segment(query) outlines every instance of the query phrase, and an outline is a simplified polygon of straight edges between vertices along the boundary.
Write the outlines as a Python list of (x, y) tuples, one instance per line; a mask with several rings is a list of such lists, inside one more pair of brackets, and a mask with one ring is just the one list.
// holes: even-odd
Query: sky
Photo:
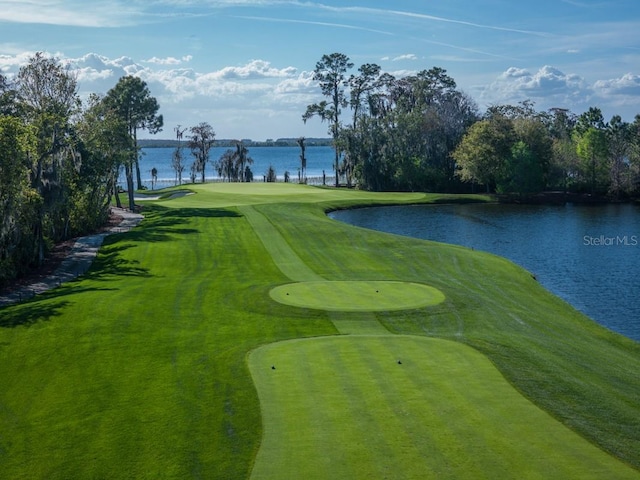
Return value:
[(356, 67), (371, 62), (398, 78), (437, 66), (445, 69), (460, 89), (474, 99), (483, 113), (488, 106), (531, 100), (538, 111), (560, 106), (578, 114), (593, 106), (601, 109), (607, 121), (615, 114), (630, 122), (640, 111), (640, 1), (634, 0), (396, 0), (392, 1), (336, 0), (315, 1), (251, 0), (0, 0), (0, 73), (10, 78), (38, 51), (58, 59), (77, 75), (81, 97), (86, 98), (89, 93), (106, 93), (124, 74), (142, 77), (159, 103), (165, 127), (155, 138), (175, 138), (175, 126), (189, 127), (205, 121), (212, 125), (217, 138), (265, 140), (286, 137), (328, 137), (327, 125), (315, 118), (304, 124), (301, 119), (307, 105), (324, 99), (312, 77), (314, 68), (323, 55), (338, 52), (348, 56)]

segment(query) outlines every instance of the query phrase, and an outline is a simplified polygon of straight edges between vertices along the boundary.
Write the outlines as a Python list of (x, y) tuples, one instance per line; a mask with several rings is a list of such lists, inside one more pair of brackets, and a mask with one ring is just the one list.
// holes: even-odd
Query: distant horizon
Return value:
[(342, 52), (358, 67), (366, 63), (377, 63), (383, 71), (399, 78), (438, 66), (444, 69), (484, 112), (488, 106), (532, 100), (539, 112), (556, 106), (580, 114), (592, 107), (600, 107), (607, 122), (615, 114), (630, 122), (640, 111), (640, 3), (635, 0), (540, 0), (536, 2), (509, 2), (458, 0), (427, 4), (398, 0), (391, 8), (382, 1), (365, 2), (277, 0), (162, 0), (155, 2), (128, 2), (124, 0), (34, 0), (27, 2), (0, 0), (0, 20), (4, 41), (0, 43), (0, 73), (10, 78), (39, 50), (57, 58), (77, 76), (83, 99), (90, 93), (105, 94), (123, 75), (136, 75), (145, 81), (158, 101), (165, 126), (160, 138), (170, 139), (175, 126), (187, 127), (207, 121), (221, 138), (267, 139), (328, 136), (328, 125), (315, 118), (305, 124), (301, 119), (307, 105), (324, 99), (313, 78), (313, 69), (323, 54)]
[[(266, 143), (274, 142), (273, 143), (288, 141), (294, 141), (301, 137), (281, 137), (277, 138), (268, 138), (264, 139), (246, 138), (215, 138), (214, 142), (226, 143), (237, 142)], [(166, 142), (177, 142), (176, 138), (171, 138), (155, 136), (145, 137), (147, 136), (138, 138), (138, 141), (149, 142), (149, 141)], [(323, 137), (304, 137), (307, 142), (333, 142), (332, 138), (328, 136)], [(187, 140), (183, 139), (182, 141), (184, 144)]]

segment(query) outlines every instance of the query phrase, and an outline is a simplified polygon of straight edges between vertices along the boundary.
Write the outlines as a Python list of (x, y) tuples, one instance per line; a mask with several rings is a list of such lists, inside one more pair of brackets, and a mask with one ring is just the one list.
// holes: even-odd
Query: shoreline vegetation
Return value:
[[(278, 181), (273, 164), (255, 173), (249, 147), (292, 146), (301, 150), (283, 176), (285, 181), (295, 181), (295, 169), (300, 183), (321, 183), (318, 175), (307, 175), (307, 154), (315, 146), (333, 146), (331, 169), (322, 169), (322, 183), (374, 192), (431, 192), (470, 193), (484, 191), (505, 200), (523, 202), (558, 201), (558, 197), (538, 192), (571, 192), (573, 201), (636, 201), (640, 192), (640, 114), (631, 123), (615, 115), (607, 122), (598, 106), (578, 115), (562, 107), (539, 112), (532, 101), (524, 100), (515, 105), (492, 105), (482, 114), (474, 100), (461, 90), (445, 69), (435, 66), (398, 79), (374, 64), (361, 65), (356, 71), (348, 56), (341, 53), (324, 54), (313, 70), (313, 80), (318, 88), (318, 102), (307, 105), (299, 120), (326, 122), (328, 138), (281, 138), (255, 142), (250, 139), (216, 139), (215, 128), (204, 119), (191, 126), (172, 125), (175, 140), (138, 139), (143, 135), (154, 136), (166, 128), (160, 106), (145, 81), (135, 75), (123, 76), (106, 94), (96, 93), (83, 100), (78, 94), (77, 78), (58, 60), (38, 51), (11, 80), (0, 74), (0, 210), (0, 284), (8, 284), (29, 269), (42, 266), (50, 247), (101, 227), (107, 219), (111, 200), (135, 212), (135, 191), (157, 186), (158, 168), (149, 168), (150, 181), (142, 182), (141, 146), (172, 146), (170, 166), (174, 173), (177, 185), (187, 178), (194, 184), (216, 178), (232, 182)], [(216, 140), (224, 151), (211, 158)], [(124, 200), (118, 195), (121, 187), (128, 194)]]
[[(264, 478), (269, 478), (269, 465), (280, 465), (279, 479), (293, 472), (311, 478), (330, 467), (336, 479), (353, 478), (353, 466), (406, 472), (409, 478), (471, 478), (480, 471), (488, 477), (539, 478), (556, 474), (570, 478), (590, 472), (593, 477), (640, 478), (640, 385), (640, 344), (603, 328), (540, 286), (528, 272), (503, 258), (469, 249), (366, 230), (331, 220), (326, 211), (360, 206), (465, 201), (463, 196), (414, 193), (378, 193), (290, 184), (209, 184), (188, 186), (193, 195), (172, 196), (169, 188), (161, 198), (144, 202), (144, 220), (132, 231), (107, 238), (87, 275), (24, 303), (4, 308), (0, 316), (1, 413), (0, 476), (39, 478)], [(271, 290), (293, 283), (323, 282), (328, 306), (348, 288), (385, 288), (386, 282), (407, 282), (436, 289), (445, 300), (406, 310), (336, 310), (303, 307), (306, 294), (317, 304), (319, 289), (278, 290), (280, 298), (298, 294), (293, 306), (273, 300)], [(295, 444), (297, 428), (305, 435), (331, 435), (321, 456), (294, 451), (296, 462), (283, 461), (281, 445)], [(497, 390), (457, 381), (448, 371), (479, 372), (471, 377), (497, 383), (524, 408), (509, 414), (511, 403), (486, 397)], [(278, 374), (297, 393), (276, 398)], [(364, 445), (334, 449), (340, 438), (363, 438)], [(409, 411), (422, 412), (418, 422), (402, 414)], [(402, 445), (420, 445), (410, 458)], [(548, 433), (560, 440), (549, 452)], [(339, 388), (344, 398), (333, 402), (333, 387)], [(551, 425), (522, 433), (525, 425)], [(366, 408), (366, 399), (376, 400), (377, 408)], [(268, 417), (261, 416), (263, 401), (268, 408)], [(349, 421), (334, 422), (348, 411)], [(340, 460), (348, 450), (350, 462)], [(453, 345), (471, 349), (465, 354)]]

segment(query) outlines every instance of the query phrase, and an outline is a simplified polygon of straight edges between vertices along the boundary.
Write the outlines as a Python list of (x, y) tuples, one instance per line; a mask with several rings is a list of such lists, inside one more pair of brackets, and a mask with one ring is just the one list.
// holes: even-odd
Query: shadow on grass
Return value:
[(185, 208), (173, 209), (157, 206), (152, 207), (158, 211), (153, 213), (158, 215), (165, 219), (201, 218), (237, 218), (242, 217), (242, 215), (229, 209), (209, 208)]
[(23, 326), (30, 326), (42, 321), (48, 321), (55, 317), (61, 315), (61, 310), (70, 303), (66, 301), (61, 301), (53, 303), (45, 303), (38, 301), (34, 301), (15, 306), (11, 306), (0, 309), (0, 328), (13, 328)]
[(179, 236), (200, 233), (198, 229), (185, 227), (191, 218), (236, 218), (242, 216), (235, 211), (221, 209), (192, 208), (174, 209), (156, 205), (145, 207), (145, 219), (141, 225), (124, 234), (111, 236), (106, 238), (98, 255), (91, 268), (84, 277), (93, 280), (105, 281), (111, 278), (131, 276), (144, 277), (151, 277), (149, 269), (140, 265), (139, 261), (126, 258), (122, 253), (131, 248), (135, 248), (138, 243), (175, 241)]
[(241, 215), (231, 210), (210, 208), (183, 208), (179, 209), (169, 208), (157, 205), (145, 206), (144, 212), (145, 218), (141, 225), (127, 233), (125, 238), (135, 241), (144, 242), (157, 242), (173, 240), (176, 236), (200, 233), (199, 230), (180, 226), (189, 223), (189, 219), (198, 218), (239, 218)]
[(124, 244), (116, 243), (111, 245), (104, 245), (100, 253), (95, 259), (91, 268), (84, 274), (83, 278), (94, 280), (107, 280), (114, 277), (151, 277), (149, 269), (141, 266), (139, 261), (127, 259), (122, 256), (122, 252), (136, 246), (130, 242)]

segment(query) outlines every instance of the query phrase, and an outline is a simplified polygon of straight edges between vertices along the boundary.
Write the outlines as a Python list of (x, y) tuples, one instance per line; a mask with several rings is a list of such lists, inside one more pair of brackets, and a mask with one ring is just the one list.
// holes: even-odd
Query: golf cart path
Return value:
[(20, 302), (59, 286), (63, 283), (73, 280), (87, 271), (90, 267), (105, 237), (112, 234), (125, 232), (138, 225), (143, 218), (143, 216), (124, 209), (112, 208), (115, 214), (124, 218), (119, 224), (105, 232), (78, 238), (68, 256), (52, 274), (38, 281), (20, 288), (12, 293), (0, 296), (0, 307)]

